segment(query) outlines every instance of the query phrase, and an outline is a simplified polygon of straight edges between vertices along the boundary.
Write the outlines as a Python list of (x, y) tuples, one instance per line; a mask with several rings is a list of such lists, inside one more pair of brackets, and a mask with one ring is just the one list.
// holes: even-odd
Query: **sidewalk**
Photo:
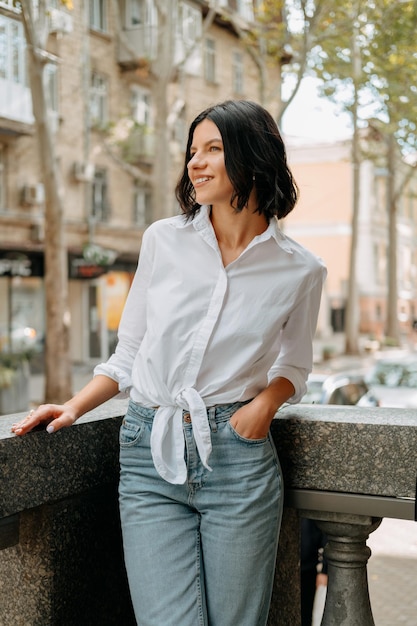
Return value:
[(417, 595), (416, 591), (417, 579), (417, 522), (385, 518), (378, 529), (371, 534), (367, 543), (372, 552), (368, 565), (368, 576), (371, 604), (376, 626), (417, 626)]

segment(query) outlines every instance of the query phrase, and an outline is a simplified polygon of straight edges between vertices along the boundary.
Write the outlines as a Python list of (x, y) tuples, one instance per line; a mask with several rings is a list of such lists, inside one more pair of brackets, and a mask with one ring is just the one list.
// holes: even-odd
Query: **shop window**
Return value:
[(243, 54), (239, 51), (234, 51), (233, 54), (232, 66), (233, 82), (233, 89), (234, 93), (239, 95), (243, 94), (244, 89), (243, 82), (244, 73), (243, 58)]
[(105, 32), (107, 29), (106, 24), (107, 20), (106, 11), (106, 0), (90, 0), (90, 27), (94, 30)]
[(99, 222), (104, 222), (108, 220), (109, 216), (108, 189), (107, 174), (106, 170), (97, 168), (95, 171), (92, 187), (92, 205), (91, 210), (94, 221)]
[(90, 117), (92, 125), (99, 126), (103, 126), (106, 124), (108, 117), (108, 82), (106, 77), (97, 73), (93, 72), (91, 77), (90, 100)]
[(215, 83), (216, 77), (216, 62), (215, 40), (206, 37), (204, 47), (204, 70), (205, 80), (211, 83)]

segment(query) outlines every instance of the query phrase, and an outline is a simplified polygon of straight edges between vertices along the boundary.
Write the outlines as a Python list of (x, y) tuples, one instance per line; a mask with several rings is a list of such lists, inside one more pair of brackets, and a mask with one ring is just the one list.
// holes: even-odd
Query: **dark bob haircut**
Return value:
[(176, 187), (176, 197), (184, 214), (191, 220), (201, 208), (195, 199), (194, 189), (188, 175), (187, 165), (191, 157), (190, 152), (195, 128), (205, 119), (211, 120), (217, 127), (221, 133), (224, 149), (226, 171), (234, 189), (230, 202), (237, 211), (241, 211), (248, 203), (251, 190), (255, 187), (258, 205), (256, 211), (268, 219), (276, 216), (280, 219), (286, 216), (295, 206), (298, 195), (298, 189), (287, 164), (285, 147), (276, 123), (268, 111), (255, 102), (240, 100), (229, 100), (206, 109), (197, 116), (190, 126), (186, 150), (184, 168)]

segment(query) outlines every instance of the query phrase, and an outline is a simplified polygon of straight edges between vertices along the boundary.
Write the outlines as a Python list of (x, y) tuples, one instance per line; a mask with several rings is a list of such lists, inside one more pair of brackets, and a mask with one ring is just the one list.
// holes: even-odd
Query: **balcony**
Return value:
[[(84, 417), (73, 427), (51, 436), (43, 431), (34, 432), (20, 439), (9, 433), (16, 416), (4, 416), (0, 422), (0, 579), (2, 583), (2, 618), (5, 624), (36, 624), (58, 626), (117, 624), (134, 626), (123, 566), (117, 507), (118, 454), (118, 431), (127, 401), (112, 400)], [(368, 537), (384, 516), (415, 520), (417, 426), (416, 411), (374, 408), (315, 406), (286, 407), (277, 414), (272, 429), (283, 469), (286, 488), (286, 500), (277, 565), (276, 584), (270, 614), (270, 626), (296, 626), (300, 625), (298, 571), (299, 549), (299, 514), (318, 520), (325, 530), (329, 540), (326, 550), (329, 578), (326, 604), (322, 625), (371, 626), (373, 621), (367, 586)]]
[(34, 122), (30, 89), (18, 83), (11, 82), (4, 79), (0, 78), (0, 134), (5, 135), (18, 135), (33, 134), (34, 130)]
[(127, 138), (120, 144), (122, 149), (123, 156), (126, 161), (133, 164), (140, 163), (152, 163), (155, 152), (155, 146), (153, 129), (150, 128), (145, 125), (135, 125), (130, 132)]
[(158, 31), (156, 26), (142, 25), (126, 29), (119, 31), (118, 42), (118, 63), (123, 67), (127, 69), (133, 69), (139, 67), (145, 66), (151, 61), (155, 59), (157, 54), (157, 35)]

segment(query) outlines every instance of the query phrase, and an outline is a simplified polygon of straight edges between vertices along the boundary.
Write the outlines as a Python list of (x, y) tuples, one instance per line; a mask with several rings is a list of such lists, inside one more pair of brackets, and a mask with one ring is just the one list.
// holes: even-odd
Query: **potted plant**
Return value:
[(29, 384), (30, 376), (29, 361), (31, 354), (27, 352), (14, 353), (8, 352), (0, 352), (0, 415), (11, 414), (29, 409)]

